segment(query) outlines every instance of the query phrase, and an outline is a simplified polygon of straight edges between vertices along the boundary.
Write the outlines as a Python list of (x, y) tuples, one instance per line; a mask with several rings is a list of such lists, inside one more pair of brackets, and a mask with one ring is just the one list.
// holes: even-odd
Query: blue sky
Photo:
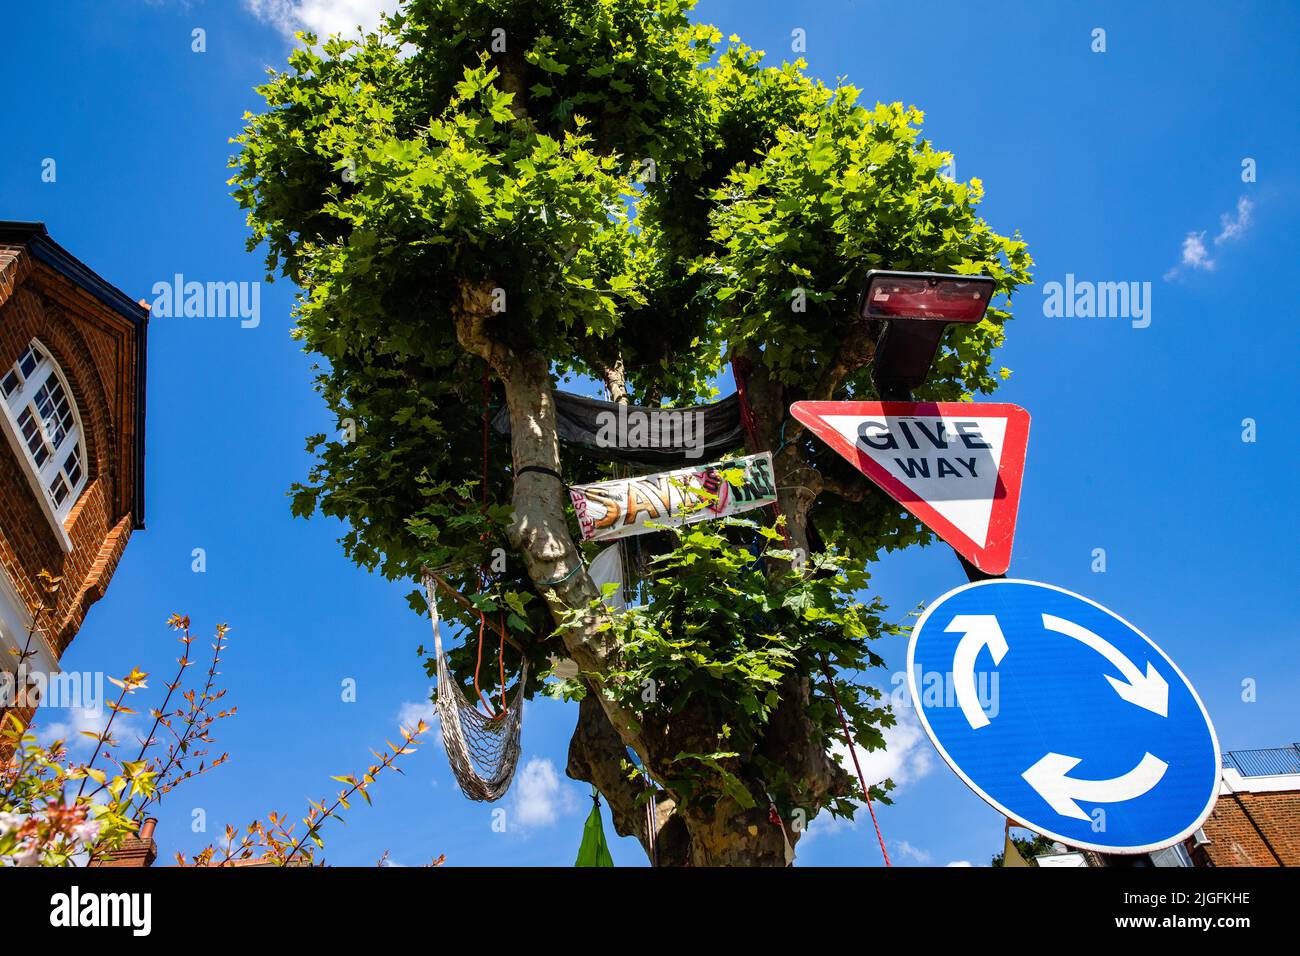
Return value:
[[(1300, 8), (1284, 3), (809, 3), (703, 0), (696, 15), (782, 60), (796, 28), (805, 30), (810, 70), (828, 80), (845, 75), (872, 99), (913, 103), (927, 111), (926, 135), (956, 155), (957, 176), (985, 181), (985, 215), (998, 231), (1020, 230), (1031, 246), (1037, 284), (1021, 294), (1000, 360), (1015, 373), (996, 398), (1024, 405), (1034, 415), (1012, 574), (1066, 586), (1114, 608), (1160, 644), (1200, 690), (1225, 749), (1276, 746), (1299, 739), (1297, 629), (1294, 415), (1285, 402), (1296, 372), (1298, 306), (1294, 264), (1300, 256), (1296, 55)], [(223, 676), (240, 714), (219, 729), (231, 763), (177, 791), (162, 807), (157, 838), (166, 857), (212, 842), (222, 827), (280, 810), (296, 816), (335, 787), (328, 776), (357, 770), (429, 687), (414, 649), (428, 634), (396, 586), (358, 570), (342, 557), (333, 521), (291, 519), (284, 491), (309, 467), (302, 437), (334, 426), (310, 386), (310, 361), (289, 338), (292, 287), (263, 285), (259, 326), (242, 329), (237, 319), (154, 319), (150, 333), (147, 529), (133, 537), (106, 598), (95, 607), (63, 663), (69, 669), (169, 673), (176, 646), (162, 623), (171, 611), (190, 613), (201, 635), (223, 620), (234, 627)], [(261, 280), (261, 256), (245, 253), (243, 216), (226, 193), (228, 144), (267, 65), (282, 65), (290, 44), (276, 24), (294, 12), (270, 0), (251, 8), (235, 0), (17, 4), (0, 38), (10, 84), (0, 172), (0, 218), (45, 220), (55, 239), (133, 297), (178, 273), (199, 281)], [(571, 864), (590, 800), (562, 771), (574, 708), (538, 701), (526, 713), (522, 776), (505, 802), (511, 826), (494, 833), (490, 807), (463, 800), (433, 740), (327, 837), (329, 861), (370, 864), (387, 848), (396, 862), (416, 866), (444, 852), (450, 865)], [(896, 803), (879, 814), (895, 863), (985, 863), (1000, 847), (1002, 819), (965, 788), (905, 715), (889, 755), (870, 758), (867, 774), (901, 780)], [(1151, 321), (1044, 316), (1043, 284), (1075, 279), (1151, 283)], [(893, 555), (875, 569), (874, 585), (899, 615), (964, 580), (952, 553), (938, 547)], [(857, 826), (816, 826), (799, 848), (800, 864), (879, 865), (880, 853), (863, 815)], [(371, 7), (369, 0), (307, 0), (307, 19)], [(892, 673), (904, 665), (903, 639), (879, 641)], [(617, 864), (644, 862), (634, 842), (614, 840)], [(206, 29), (207, 52), (191, 52), (192, 29)], [(193, 548), (206, 550), (207, 573), (191, 571)], [(57, 161), (57, 182), (42, 182), (43, 159)], [(1092, 572), (1093, 549), (1105, 548), (1107, 572)], [(1242, 182), (1242, 159), (1255, 160), (1257, 182)], [(1106, 52), (1092, 53), (1094, 27), (1106, 30)], [(341, 701), (343, 679), (356, 680), (357, 701)], [(191, 832), (196, 807), (206, 811), (207, 833)], [(1257, 422), (1257, 442), (1242, 442), (1244, 418)], [(1243, 702), (1243, 681), (1254, 679), (1258, 698)]]

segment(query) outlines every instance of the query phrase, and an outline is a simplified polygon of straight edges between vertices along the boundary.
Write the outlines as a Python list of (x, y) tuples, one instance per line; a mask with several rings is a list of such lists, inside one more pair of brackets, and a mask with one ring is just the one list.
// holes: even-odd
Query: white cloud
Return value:
[(406, 701), (401, 704), (398, 714), (398, 724), (404, 727), (411, 728), (416, 726), (421, 719), (431, 728), (436, 720), (436, 709), (434, 703), (430, 700), (420, 701)]
[(1210, 258), (1205, 242), (1205, 231), (1189, 233), (1184, 240), (1182, 250), (1181, 264), (1191, 268), (1209, 271), (1215, 269), (1215, 261)]
[(897, 852), (899, 856), (913, 860), (918, 863), (923, 865), (929, 863), (932, 858), (932, 854), (926, 850), (915, 847), (904, 839), (897, 844)]
[[(38, 712), (38, 716), (47, 717), (59, 711), (66, 713), (66, 719), (37, 726), (36, 732), (39, 743), (44, 747), (56, 740), (62, 740), (69, 751), (93, 749), (96, 743), (92, 738), (84, 736), (84, 733), (102, 734), (112, 712), (105, 707), (95, 708), (72, 707), (68, 708), (47, 708)], [(120, 742), (130, 741), (133, 729), (123, 715), (114, 722), (112, 736)]]
[(966, 861), (957, 861), (949, 862), (945, 867), (952, 868), (970, 868), (975, 865), (969, 861)]
[[(1183, 239), (1180, 263), (1166, 272), (1163, 279), (1171, 281), (1178, 277), (1184, 269), (1206, 271), (1214, 271), (1217, 264), (1215, 259), (1211, 257), (1206, 240), (1205, 230), (1189, 232)], [(1212, 241), (1215, 246), (1240, 239), (1251, 225), (1254, 202), (1245, 195), (1238, 199), (1234, 212), (1225, 213), (1220, 216), (1220, 229)]]
[(368, 30), (378, 25), (381, 14), (394, 12), (400, 0), (244, 0), (246, 8), (257, 17), (274, 26), (287, 36), (292, 37), (295, 31), (306, 30), (323, 37), (338, 33), (351, 35), (358, 26)]
[(1242, 195), (1237, 202), (1235, 213), (1225, 213), (1221, 215), (1221, 230), (1214, 240), (1217, 245), (1240, 238), (1250, 225), (1254, 203), (1248, 198)]
[[(413, 730), (420, 720), (423, 720), (429, 729), (420, 738), (421, 746), (427, 746), (432, 744), (441, 748), (442, 738), (435, 705), (429, 698), (422, 701), (404, 701), (398, 710), (397, 719), (399, 726)], [(434, 690), (430, 688), (430, 698)]]
[(561, 815), (572, 812), (577, 805), (572, 787), (565, 783), (549, 759), (533, 757), (517, 773), (512, 787), (514, 807), (512, 818), (513, 823), (523, 828), (532, 828), (553, 825)]
[[(882, 783), (888, 778), (892, 778), (896, 791), (928, 774), (934, 764), (933, 750), (913, 710), (909, 707), (900, 707), (895, 710), (897, 721), (894, 726), (884, 730), (885, 750), (868, 751), (859, 746), (855, 746), (863, 775), (868, 786)], [(846, 744), (838, 744), (831, 751), (848, 773), (857, 774)]]

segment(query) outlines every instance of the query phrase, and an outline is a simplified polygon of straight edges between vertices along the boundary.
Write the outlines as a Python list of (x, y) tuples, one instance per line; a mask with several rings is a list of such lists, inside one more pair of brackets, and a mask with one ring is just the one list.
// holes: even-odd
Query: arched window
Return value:
[(87, 482), (87, 463), (80, 420), (71, 392), (56, 362), (39, 342), (34, 341), (0, 380), (0, 392), (11, 440), (21, 446), (40, 493), (44, 497), (54, 523), (59, 530)]

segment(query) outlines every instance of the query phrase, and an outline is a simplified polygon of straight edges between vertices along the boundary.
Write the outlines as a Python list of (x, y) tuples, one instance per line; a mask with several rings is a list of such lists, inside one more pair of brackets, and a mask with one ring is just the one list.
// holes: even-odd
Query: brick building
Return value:
[[(50, 238), (43, 224), (0, 221), (0, 430), (5, 434), (0, 443), (0, 664), (11, 684), (17, 660), (11, 650), (28, 646), (27, 673), (57, 674), (59, 659), (77, 633), (91, 605), (103, 596), (132, 531), (144, 527), (145, 364), (148, 309), (105, 281)], [(43, 571), (62, 580), (49, 598), (40, 577)]]
[(1188, 841), (1190, 857), (1196, 866), (1254, 866), (1271, 867), (1300, 865), (1300, 743), (1289, 747), (1260, 750), (1232, 751), (1225, 753), (1219, 797), (1215, 807), (1196, 839)]
[(1055, 851), (1035, 857), (1039, 866), (1080, 867), (1116, 866), (1125, 867), (1288, 867), (1300, 865), (1300, 743), (1288, 747), (1224, 752), (1218, 796), (1214, 807), (1201, 828), (1181, 843), (1149, 854), (1115, 855), (1073, 850), (1057, 843)]

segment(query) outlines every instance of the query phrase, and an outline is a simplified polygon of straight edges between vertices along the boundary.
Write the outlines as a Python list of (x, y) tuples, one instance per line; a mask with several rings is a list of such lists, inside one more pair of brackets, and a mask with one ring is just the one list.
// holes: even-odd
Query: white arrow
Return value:
[(949, 632), (964, 632), (954, 654), (953, 679), (956, 698), (964, 715), (973, 729), (978, 729), (990, 723), (979, 700), (976, 688), (975, 673), (975, 662), (983, 647), (988, 646), (995, 665), (1000, 663), (1009, 648), (995, 615), (959, 615), (954, 617), (945, 630)]
[(1080, 758), (1050, 752), (1021, 775), (1026, 781), (1059, 815), (1089, 821), (1089, 815), (1074, 801), (1081, 800), (1091, 803), (1116, 803), (1134, 799), (1147, 793), (1161, 781), (1168, 765), (1148, 752), (1134, 769), (1119, 777), (1102, 780), (1085, 780), (1066, 776), (1080, 762)]
[(1073, 622), (1043, 613), (1043, 623), (1046, 628), (1078, 640), (1102, 655), (1122, 673), (1124, 680), (1105, 674), (1106, 679), (1123, 699), (1163, 717), (1167, 717), (1168, 705), (1168, 684), (1155, 668), (1152, 663), (1148, 662), (1145, 676), (1129, 658), (1111, 644), (1089, 630)]

